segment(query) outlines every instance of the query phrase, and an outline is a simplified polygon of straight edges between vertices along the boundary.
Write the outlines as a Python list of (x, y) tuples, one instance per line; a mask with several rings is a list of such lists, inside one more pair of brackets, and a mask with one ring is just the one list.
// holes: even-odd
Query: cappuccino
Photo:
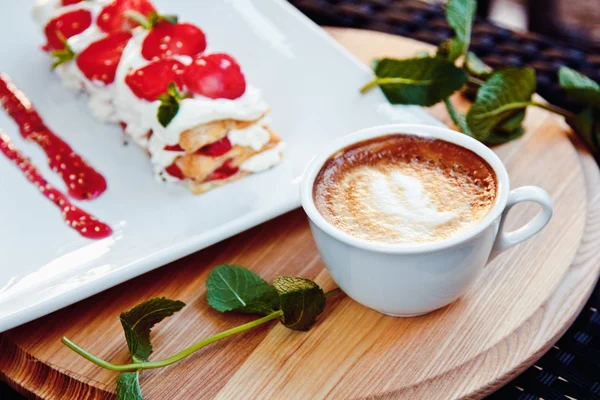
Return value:
[(485, 217), (495, 203), (497, 192), (497, 179), (491, 166), (477, 154), (460, 146), (441, 140), (410, 135), (396, 134), (364, 141), (345, 148), (332, 156), (324, 165), (315, 179), (313, 190), (313, 199), (318, 210), (329, 223), (348, 234), (357, 238), (375, 242), (404, 245), (436, 242), (449, 238), (474, 226)]

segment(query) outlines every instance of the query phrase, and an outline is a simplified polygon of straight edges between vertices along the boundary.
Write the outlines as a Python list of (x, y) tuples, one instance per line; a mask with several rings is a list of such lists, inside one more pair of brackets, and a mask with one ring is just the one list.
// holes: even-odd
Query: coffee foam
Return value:
[(355, 237), (376, 242), (399, 244), (409, 244), (435, 242), (448, 238), (475, 225), (489, 212), (495, 201), (497, 188), (495, 175), (491, 167), (480, 157), (471, 151), (441, 140), (405, 135), (394, 135), (360, 143), (344, 150), (333, 156), (323, 167), (316, 179), (313, 194), (317, 209), (331, 224)]

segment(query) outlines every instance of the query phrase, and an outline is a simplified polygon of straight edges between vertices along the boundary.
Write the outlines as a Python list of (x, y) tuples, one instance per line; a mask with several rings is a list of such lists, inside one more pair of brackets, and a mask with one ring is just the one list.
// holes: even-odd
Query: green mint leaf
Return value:
[(595, 109), (591, 107), (588, 107), (573, 118), (567, 118), (566, 121), (571, 127), (584, 141), (594, 152), (600, 151), (600, 109)]
[(176, 15), (160, 15), (159, 17), (159, 21), (166, 21), (172, 24), (177, 24), (178, 20), (178, 16)]
[(281, 276), (274, 279), (273, 285), (279, 294), (281, 309), (284, 314), (283, 324), (290, 329), (304, 331), (308, 330), (316, 321), (317, 316), (321, 314), (325, 308), (325, 296), (321, 288), (314, 282), (308, 279), (286, 276)]
[(512, 134), (516, 132), (515, 126), (520, 125), (525, 109), (530, 103), (531, 97), (535, 91), (535, 71), (529, 68), (509, 68), (495, 71), (479, 90), (474, 103), (467, 115), (467, 122), (473, 137), (485, 143), (492, 143), (494, 132), (498, 129), (506, 131), (505, 123), (510, 122), (508, 129)]
[(179, 90), (174, 82), (170, 82), (167, 89), (167, 93), (171, 96), (172, 96), (179, 100), (183, 99), (183, 95)]
[(117, 400), (143, 400), (141, 390), (139, 383), (139, 372), (123, 372), (118, 376), (117, 381)]
[(521, 124), (525, 117), (525, 109), (522, 109), (500, 125), (494, 129), (494, 131), (488, 137), (485, 143), (488, 145), (498, 145), (506, 143), (516, 139), (523, 135), (525, 131)]
[(125, 319), (120, 319), (124, 332), (129, 351), (132, 358), (138, 359), (139, 338), (138, 335), (129, 323)]
[(183, 95), (180, 92), (175, 84), (171, 82), (168, 87), (167, 93), (161, 94), (158, 98), (160, 104), (157, 113), (157, 118), (159, 122), (163, 127), (167, 127), (177, 114), (179, 109), (179, 102), (183, 99)]
[(234, 311), (253, 314), (261, 314), (267, 315), (279, 309), (279, 297), (277, 292), (273, 286), (269, 284), (260, 277), (248, 269), (235, 265), (222, 265), (213, 268), (209, 274), (206, 282), (207, 296), (209, 305), (218, 311), (223, 312)]
[(448, 112), (450, 116), (453, 121), (459, 128), (463, 133), (469, 136), (473, 136), (470, 130), (466, 121), (466, 115), (459, 113), (454, 107), (450, 100), (447, 97), (444, 101)]
[(152, 11), (148, 16), (147, 21), (148, 29), (149, 29), (155, 26), (158, 22), (163, 21), (164, 21), (168, 22), (172, 24), (176, 24), (178, 21), (178, 17), (175, 15), (162, 15), (155, 11)]
[(598, 83), (584, 75), (570, 68), (564, 66), (559, 69), (559, 80), (560, 86), (566, 90), (569, 96), (575, 101), (595, 107), (600, 108), (600, 86)]
[(428, 51), (420, 50), (422, 51), (418, 51), (414, 54), (413, 58), (428, 58), (431, 56)]
[(148, 18), (143, 14), (135, 10), (127, 10), (121, 14), (125, 17), (130, 19), (136, 23), (140, 26), (145, 29), (149, 29), (153, 26), (150, 21), (151, 19), (152, 14), (156, 14), (156, 12), (151, 13), (148, 17)]
[(51, 55), (54, 60), (51, 66), (51, 69), (54, 69), (60, 65), (69, 61), (75, 59), (76, 55), (68, 43), (66, 38), (60, 31), (56, 31), (57, 35), (63, 44), (65, 49), (51, 51)]
[(476, 10), (476, 0), (449, 0), (446, 6), (446, 18), (449, 25), (453, 28), (455, 35), (451, 40), (441, 44), (446, 48), (441, 52), (446, 53), (446, 58), (451, 61), (455, 60), (466, 53), (470, 44), (472, 25)]
[(374, 72), (376, 70), (379, 63), (380, 59), (373, 59), (371, 62), (371, 67)]
[(152, 347), (149, 336), (153, 326), (183, 308), (186, 304), (177, 300), (173, 300), (163, 297), (159, 298), (157, 297), (145, 301), (139, 304), (130, 310), (120, 314), (120, 318), (128, 345), (132, 359), (137, 362), (146, 362), (152, 352)]
[(454, 46), (454, 40), (452, 39), (448, 39), (444, 41), (438, 46), (438, 47), (436, 51), (436, 57), (444, 59), (450, 59), (450, 55)]
[(374, 85), (379, 85), (391, 104), (414, 104), (424, 106), (430, 106), (448, 97), (463, 86), (467, 79), (466, 73), (449, 61), (434, 57), (414, 58), (401, 60), (385, 58), (379, 61), (375, 70), (377, 78), (363, 88), (363, 92)]
[(465, 58), (464, 67), (469, 74), (479, 78), (486, 79), (492, 74), (493, 70), (472, 52), (468, 52)]

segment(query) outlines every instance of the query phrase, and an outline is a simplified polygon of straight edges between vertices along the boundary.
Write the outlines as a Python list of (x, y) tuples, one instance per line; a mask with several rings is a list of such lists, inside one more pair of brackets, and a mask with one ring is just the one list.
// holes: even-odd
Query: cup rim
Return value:
[[(447, 249), (465, 242), (484, 231), (496, 220), (500, 217), (506, 205), (510, 186), (507, 170), (497, 155), (490, 149), (478, 141), (462, 133), (447, 128), (418, 124), (389, 124), (359, 130), (329, 142), (307, 165), (303, 174), (300, 184), (300, 194), (302, 207), (312, 222), (322, 230), (331, 236), (353, 247), (382, 253), (397, 254), (409, 254), (428, 253)], [(488, 213), (479, 223), (467, 230), (451, 237), (437, 242), (410, 245), (373, 242), (351, 236), (328, 222), (316, 208), (313, 198), (313, 187), (317, 175), (327, 160), (338, 151), (350, 145), (366, 140), (393, 134), (403, 134), (444, 140), (472, 151), (484, 159), (492, 168), (496, 174), (498, 189), (494, 205)]]

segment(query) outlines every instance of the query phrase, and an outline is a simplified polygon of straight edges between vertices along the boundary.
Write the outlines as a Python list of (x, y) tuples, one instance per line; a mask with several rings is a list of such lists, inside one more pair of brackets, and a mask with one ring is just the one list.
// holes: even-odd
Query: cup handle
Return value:
[[(545, 190), (535, 186), (523, 186), (513, 190), (509, 193), (506, 206), (502, 214), (497, 236), (491, 252), (490, 261), (503, 251), (528, 239), (543, 229), (551, 219), (553, 212), (553, 203), (549, 195)], [(514, 206), (522, 202), (533, 202), (541, 205), (542, 209), (535, 217), (521, 227), (511, 232), (504, 232), (504, 224), (510, 209)]]

